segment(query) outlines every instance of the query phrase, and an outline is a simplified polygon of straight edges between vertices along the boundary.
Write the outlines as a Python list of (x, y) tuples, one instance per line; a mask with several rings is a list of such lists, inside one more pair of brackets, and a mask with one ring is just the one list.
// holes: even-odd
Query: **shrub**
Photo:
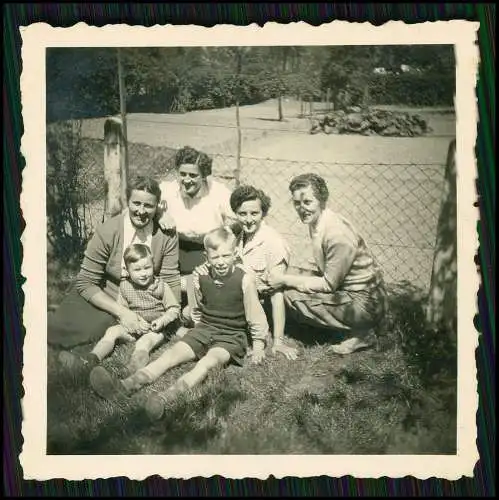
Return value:
[(53, 257), (60, 261), (67, 263), (81, 260), (88, 236), (87, 214), (85, 212), (85, 190), (81, 180), (80, 173), (82, 169), (82, 152), (81, 121), (56, 122), (47, 126), (46, 148), (47, 152), (47, 179), (46, 183), (47, 205), (47, 235)]
[(372, 78), (369, 84), (369, 100), (370, 104), (382, 104), (386, 105), (401, 104), (409, 106), (452, 106), (455, 92), (455, 75), (416, 74), (399, 74), (397, 75), (377, 75)]

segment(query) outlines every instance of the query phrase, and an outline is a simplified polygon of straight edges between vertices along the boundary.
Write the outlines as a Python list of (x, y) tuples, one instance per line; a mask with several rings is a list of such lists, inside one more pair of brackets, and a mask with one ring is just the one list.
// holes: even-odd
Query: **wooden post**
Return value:
[(444, 182), (444, 191), (442, 197), (441, 209), (437, 227), (437, 233), (428, 305), (426, 313), (427, 321), (437, 330), (443, 329), (448, 335), (456, 335), (457, 331), (457, 226), (456, 173), (456, 142), (454, 139), (449, 145)]
[(128, 147), (127, 134), (126, 111), (126, 91), (122, 61), (121, 50), (118, 46), (117, 52), (118, 62), (119, 96), (120, 94), (120, 110), (122, 130), (122, 138), (123, 140), (121, 145), (123, 149), (123, 159), (121, 162), (121, 180), (122, 178), (121, 187), (121, 199), (122, 207), (125, 207), (127, 203), (126, 195), (126, 191), (128, 180)]
[(106, 207), (105, 214), (106, 218), (119, 214), (126, 205), (126, 200), (123, 204), (122, 194), (123, 184), (126, 191), (126, 182), (122, 182), (124, 169), (123, 165), (124, 161), (124, 142), (121, 119), (116, 118), (110, 118), (105, 121), (104, 128), (104, 174), (106, 185)]
[(326, 108), (327, 112), (330, 112), (331, 110), (330, 102), (331, 98), (331, 92), (329, 87), (327, 88), (326, 97), (326, 102), (327, 100)]

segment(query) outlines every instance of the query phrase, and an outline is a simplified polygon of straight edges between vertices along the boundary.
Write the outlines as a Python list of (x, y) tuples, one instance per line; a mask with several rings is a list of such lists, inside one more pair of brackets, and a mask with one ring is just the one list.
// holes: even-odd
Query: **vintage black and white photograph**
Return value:
[(458, 335), (462, 270), (474, 270), (473, 261), (461, 265), (460, 237), (475, 242), (475, 225), (459, 226), (458, 189), (474, 200), (473, 183), (460, 188), (461, 170), (474, 168), (457, 160), (460, 150), (473, 159), (474, 135), (463, 139), (455, 127), (460, 116), (456, 95), (473, 95), (475, 81), (459, 90), (457, 47), (455, 41), (430, 42), (414, 35), (413, 41), (340, 41), (313, 43), (293, 37), (266, 43), (256, 29), (253, 43), (209, 41), (178, 43), (140, 42), (140, 36), (84, 42), (48, 43), (43, 48), (43, 73), (35, 75), (45, 91), (39, 109), (44, 131), (35, 131), (44, 147), (35, 160), (44, 170), (36, 228), (28, 217), (27, 230), (35, 233), (23, 246), (36, 245), (41, 283), (26, 282), (45, 311), (27, 332), (41, 346), (42, 393), (45, 427), (39, 437), (45, 458), (116, 456), (129, 459), (127, 472), (141, 456), (178, 455), (202, 457), (262, 456), (367, 457), (418, 458), (430, 468), (429, 456), (459, 457), (463, 421), (458, 405), (461, 370)]

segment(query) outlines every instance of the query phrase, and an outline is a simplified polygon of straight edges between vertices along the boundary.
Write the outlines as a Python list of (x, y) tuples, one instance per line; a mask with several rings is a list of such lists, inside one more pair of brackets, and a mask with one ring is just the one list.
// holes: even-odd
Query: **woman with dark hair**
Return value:
[(363, 239), (349, 221), (327, 207), (329, 192), (323, 177), (308, 172), (293, 178), (289, 186), (295, 210), (303, 223), (308, 225), (314, 257), (317, 267), (317, 272), (285, 273), (274, 269), (263, 281), (273, 290), (283, 290), (286, 303), (292, 313), (299, 322), (311, 325), (323, 327), (346, 334), (346, 340), (334, 346), (332, 350), (340, 354), (347, 354), (371, 345), (375, 328), (384, 317), (386, 306), (386, 295), (381, 272), (374, 258)]
[(289, 248), (282, 236), (264, 220), (271, 206), (271, 200), (263, 191), (247, 185), (243, 185), (236, 188), (231, 195), (230, 200), (231, 207), (242, 227), (242, 231), (239, 242), (239, 252), (244, 266), (255, 273), (258, 293), (266, 310), (271, 309), (273, 329), (273, 352), (280, 352), (290, 359), (296, 359), (296, 349), (286, 345), (284, 341), (285, 315), (285, 307), (283, 293), (279, 290), (269, 292), (268, 288), (262, 280), (268, 272), (285, 273), (289, 262)]
[(212, 159), (206, 154), (187, 146), (177, 151), (175, 158), (175, 167), (177, 178), (172, 181), (166, 181), (160, 184), (162, 195), (162, 207), (165, 211), (165, 216), (161, 218), (161, 222), (168, 228), (174, 222), (179, 238), (179, 263), (181, 275), (182, 291), (187, 292), (192, 272), (195, 267), (205, 261), (203, 238), (210, 231), (226, 223), (230, 219), (234, 217), (229, 204), (231, 190), (223, 184), (211, 178), (212, 168)]
[(48, 318), (48, 343), (65, 347), (69, 347), (94, 341), (100, 338), (108, 328), (118, 322), (130, 333), (145, 333), (151, 326), (136, 313), (116, 301), (120, 282), (127, 274), (123, 259), (124, 250), (132, 243), (142, 243), (148, 246), (152, 252), (154, 264), (154, 275), (163, 279), (170, 287), (176, 299), (180, 302), (180, 278), (178, 266), (178, 239), (174, 230), (163, 231), (156, 220), (156, 216), (161, 195), (161, 191), (157, 182), (151, 178), (139, 176), (131, 180), (127, 187), (127, 208), (123, 213), (110, 218), (98, 227), (88, 243), (74, 289), (68, 294), (55, 313)]

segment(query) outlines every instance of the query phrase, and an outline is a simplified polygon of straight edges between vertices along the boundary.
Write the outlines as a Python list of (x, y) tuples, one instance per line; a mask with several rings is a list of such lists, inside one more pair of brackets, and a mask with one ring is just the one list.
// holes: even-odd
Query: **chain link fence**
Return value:
[[(445, 165), (441, 163), (417, 164), (369, 164), (310, 162), (241, 157), (240, 184), (251, 184), (263, 190), (271, 197), (272, 205), (266, 220), (287, 239), (291, 249), (291, 265), (312, 269), (314, 265), (307, 227), (300, 222), (291, 202), (291, 196), (288, 188), (291, 178), (301, 173), (312, 172), (322, 176), (327, 182), (330, 192), (329, 207), (347, 218), (357, 227), (384, 271), (386, 282), (408, 281), (426, 291), (430, 284), (434, 247), (443, 186)], [(237, 158), (215, 155), (213, 163), (234, 166)], [(235, 185), (237, 181), (233, 180), (228, 184)]]
[[(367, 164), (294, 161), (271, 158), (257, 158), (245, 156), (240, 158), (240, 172), (236, 155), (215, 153), (211, 155), (213, 159), (213, 177), (219, 179), (232, 189), (239, 184), (250, 184), (265, 191), (273, 202), (266, 221), (282, 234), (291, 247), (291, 265), (311, 269), (314, 265), (307, 227), (300, 222), (291, 202), (291, 196), (288, 188), (290, 180), (296, 175), (307, 172), (317, 173), (326, 180), (330, 193), (329, 206), (352, 222), (358, 229), (383, 269), (387, 282), (407, 281), (425, 290), (429, 289), (445, 168), (444, 163), (412, 164)], [(87, 186), (89, 198), (85, 208), (91, 229), (102, 221), (105, 207), (103, 178), (96, 174), (95, 164), (97, 160), (87, 156), (87, 169), (82, 170), (83, 184)], [(152, 147), (147, 153), (142, 146), (130, 144), (131, 150), (142, 158), (140, 166), (132, 163), (132, 170), (147, 172), (159, 181), (172, 176), (172, 167), (168, 152)]]

